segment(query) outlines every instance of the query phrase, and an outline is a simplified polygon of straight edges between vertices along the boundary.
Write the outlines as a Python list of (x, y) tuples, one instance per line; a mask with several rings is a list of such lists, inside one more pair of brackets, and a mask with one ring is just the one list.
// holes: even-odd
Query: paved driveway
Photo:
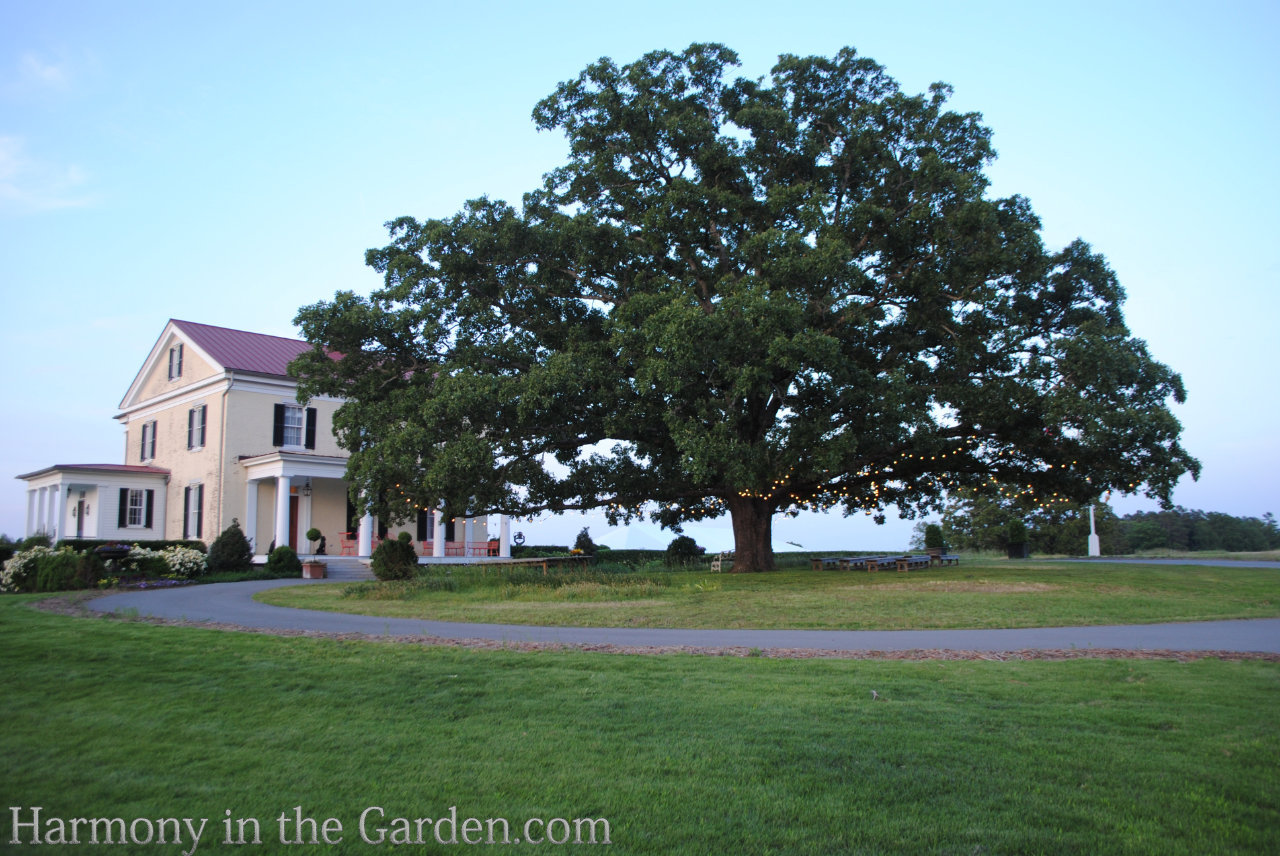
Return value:
[(1261, 652), (1280, 653), (1280, 619), (1221, 621), (1149, 625), (979, 630), (836, 631), (826, 630), (708, 630), (629, 628), (573, 628), (461, 623), (377, 617), (270, 606), (252, 600), (254, 593), (281, 586), (315, 584), (291, 579), (207, 585), (114, 594), (91, 601), (90, 607), (99, 611), (135, 611), (140, 615), (192, 621), (210, 621), (271, 630), (297, 630), (389, 636), (434, 636), (443, 638), (598, 645), (787, 648), (892, 651), (938, 649), (993, 652), (1087, 648), (1141, 650)]

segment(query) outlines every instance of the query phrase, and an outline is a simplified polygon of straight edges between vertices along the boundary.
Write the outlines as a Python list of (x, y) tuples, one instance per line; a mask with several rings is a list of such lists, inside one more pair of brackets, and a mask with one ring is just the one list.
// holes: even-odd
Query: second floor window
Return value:
[(284, 446), (303, 446), (305, 422), (302, 407), (286, 406), (284, 414)]
[(317, 413), (316, 408), (304, 408), (295, 404), (281, 403), (275, 405), (275, 411), (272, 444), (277, 447), (286, 447), (312, 449), (316, 449), (316, 435)]
[(157, 425), (156, 421), (143, 423), (141, 434), (141, 452), (140, 457), (142, 461), (151, 460), (155, 458), (156, 443), (156, 429)]
[(206, 421), (207, 405), (200, 405), (190, 410), (188, 416), (188, 436), (187, 449), (199, 449), (205, 445), (206, 437)]

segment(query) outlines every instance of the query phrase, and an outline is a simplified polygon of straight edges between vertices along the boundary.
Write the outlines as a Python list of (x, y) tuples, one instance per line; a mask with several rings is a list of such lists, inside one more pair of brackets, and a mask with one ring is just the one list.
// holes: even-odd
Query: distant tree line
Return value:
[[(1109, 505), (1100, 502), (1095, 508), (1096, 525), (1103, 554), (1114, 555), (1161, 549), (1189, 551), (1214, 550), (1241, 552), (1280, 549), (1280, 528), (1272, 512), (1259, 517), (1238, 517), (1227, 514), (1175, 507), (1167, 510), (1116, 515)], [(1087, 552), (1089, 529), (1089, 507), (1065, 503), (1046, 508), (1022, 509), (986, 498), (969, 498), (950, 501), (942, 516), (941, 525), (945, 542), (950, 549), (1005, 551), (1010, 543), (1010, 525), (1019, 520), (1024, 524), (1032, 553), (1082, 555)], [(923, 545), (925, 523), (916, 526), (916, 546)]]

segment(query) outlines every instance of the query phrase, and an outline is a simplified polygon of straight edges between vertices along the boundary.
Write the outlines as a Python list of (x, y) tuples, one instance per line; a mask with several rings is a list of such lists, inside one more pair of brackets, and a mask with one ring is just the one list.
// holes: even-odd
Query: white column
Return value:
[(1088, 540), (1088, 553), (1090, 557), (1100, 557), (1100, 540), (1097, 534), (1096, 529), (1094, 512), (1095, 512), (1094, 506), (1090, 506), (1089, 510), (1090, 524), (1090, 534)]
[(57, 504), (59, 510), (59, 514), (57, 526), (57, 532), (60, 534), (66, 532), (74, 536), (74, 529), (68, 527), (66, 522), (69, 515), (71, 499), (71, 491), (70, 486), (60, 489), (60, 500)]
[(46, 518), (48, 507), (48, 487), (38, 488), (37, 509), (37, 523), (36, 532), (41, 533), (47, 533)]
[(362, 557), (369, 557), (372, 553), (372, 543), (374, 524), (374, 519), (372, 515), (366, 512), (361, 518), (359, 525), (357, 554)]
[(437, 509), (434, 513), (434, 520), (435, 524), (434, 531), (433, 556), (437, 557), (445, 557), (445, 543), (446, 525), (444, 515), (442, 509)]
[[(312, 495), (301, 495), (299, 501), (300, 505), (299, 510), (299, 522), (298, 529), (300, 542), (306, 545), (306, 549), (308, 553), (313, 549), (305, 534), (312, 528), (311, 520), (312, 516)], [(313, 484), (310, 488), (314, 489)]]
[(257, 535), (258, 495), (260, 482), (256, 480), (249, 480), (246, 484), (246, 517), (242, 530), (252, 547), (255, 554), (258, 546), (256, 540)]
[(56, 516), (59, 505), (59, 497), (60, 487), (55, 485), (48, 488), (48, 508), (47, 527), (46, 531), (52, 541), (57, 541), (60, 524)]
[(286, 545), (291, 546), (289, 540), (290, 476), (277, 476), (276, 481), (275, 542), (277, 547)]
[(499, 515), (500, 540), (499, 555), (503, 558), (510, 558), (511, 554), (510, 533), (510, 520), (506, 514)]
[(38, 489), (30, 489), (27, 491), (28, 497), (28, 504), (25, 533), (23, 537), (29, 537), (35, 534), (37, 522), (37, 513)]

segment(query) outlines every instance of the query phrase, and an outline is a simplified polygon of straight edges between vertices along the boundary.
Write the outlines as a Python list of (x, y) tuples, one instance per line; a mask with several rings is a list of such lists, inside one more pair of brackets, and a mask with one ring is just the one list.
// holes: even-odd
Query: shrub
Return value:
[(302, 564), (295, 551), (287, 545), (281, 545), (273, 550), (268, 557), (266, 565), (268, 573), (275, 577), (282, 577), (301, 576)]
[(39, 532), (24, 539), (21, 543), (21, 550), (26, 551), (36, 547), (52, 548), (53, 544), (48, 534)]
[(17, 592), (30, 592), (36, 589), (36, 573), (39, 560), (42, 556), (54, 553), (48, 546), (37, 546), (22, 550), (5, 562), (3, 570), (0, 574), (0, 591)]
[(926, 525), (924, 532), (924, 545), (926, 549), (936, 549), (941, 550), (945, 549), (942, 529), (940, 525), (935, 523), (931, 523)]
[(584, 527), (577, 536), (573, 548), (587, 555), (594, 555), (597, 548), (589, 534), (589, 527)]
[(161, 550), (161, 555), (167, 565), (170, 576), (185, 579), (190, 579), (203, 575), (206, 570), (206, 556), (200, 551), (186, 547), (174, 546)]
[(244, 572), (252, 569), (253, 561), (253, 552), (248, 540), (241, 529), (237, 519), (233, 519), (230, 525), (215, 539), (208, 552), (207, 571), (211, 573)]
[[(196, 539), (145, 539), (128, 542), (135, 546), (160, 551), (176, 546), (197, 550), (203, 554), (207, 553), (207, 548), (204, 542)], [(117, 544), (121, 542), (117, 539), (66, 538), (57, 540), (55, 547), (69, 547), (77, 551), (90, 551), (102, 546)]]
[(417, 556), (408, 540), (384, 540), (373, 553), (371, 560), (372, 571), (379, 580), (405, 580), (413, 578), (417, 571)]
[(164, 554), (160, 551), (134, 545), (127, 556), (121, 560), (121, 564), (127, 573), (148, 578), (160, 578), (170, 574), (170, 568)]
[(52, 592), (68, 590), (75, 588), (80, 555), (69, 548), (64, 548), (39, 557), (36, 564), (36, 581), (35, 590), (43, 592)]
[(19, 545), (12, 541), (5, 535), (0, 535), (0, 568), (18, 551)]
[(669, 566), (681, 566), (691, 564), (701, 557), (703, 551), (692, 537), (681, 535), (672, 540), (666, 550), (664, 562)]

